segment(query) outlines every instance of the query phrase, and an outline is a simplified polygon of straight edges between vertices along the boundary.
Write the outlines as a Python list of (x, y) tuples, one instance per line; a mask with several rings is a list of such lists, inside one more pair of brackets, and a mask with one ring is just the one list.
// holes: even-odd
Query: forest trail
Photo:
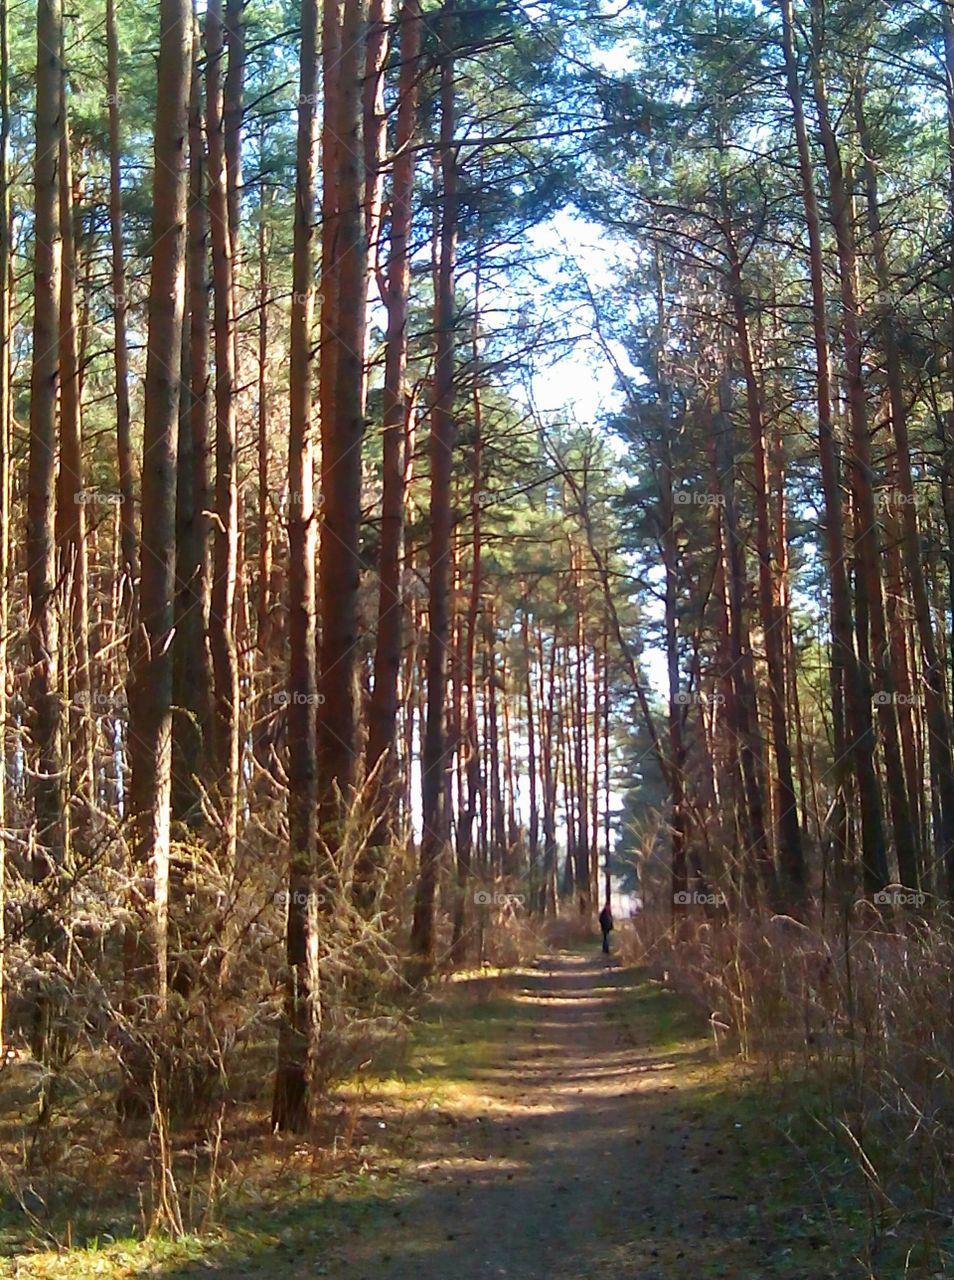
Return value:
[[(698, 1280), (702, 1277), (810, 1277), (858, 1275), (855, 1265), (836, 1264), (824, 1230), (815, 1229), (824, 1216), (807, 1170), (790, 1168), (792, 1196), (778, 1194), (789, 1152), (776, 1148), (771, 1158), (783, 1169), (763, 1178), (731, 1100), (736, 1094), (694, 1015), (680, 999), (638, 970), (601, 957), (560, 952), (506, 977), (476, 1008), (477, 1038), (489, 1010), (491, 1048), (481, 1044), (482, 1061), (460, 1073), (466, 1077), (416, 1155), (411, 1178), (385, 1212), (351, 1224), (351, 1241), (331, 1248), (321, 1272), (362, 1280), (593, 1280), (597, 1275), (649, 1280)], [(464, 1041), (472, 1029), (457, 993), (441, 1023), (444, 1038)]]
[(463, 1114), (457, 1116), (450, 1149), (421, 1163), (418, 1189), (387, 1236), (364, 1235), (341, 1255), (355, 1280), (463, 1280), (596, 1277), (612, 1264), (609, 1274), (654, 1277), (696, 1274), (699, 1245), (706, 1249), (705, 1228), (689, 1203), (676, 1222), (673, 1211), (700, 1153), (669, 1132), (657, 1110), (659, 1099), (698, 1072), (706, 1052), (704, 1045), (665, 1046), (643, 1040), (621, 1013), (621, 999), (633, 993), (634, 972), (604, 958), (562, 954), (543, 959), (535, 971), (519, 971), (504, 982), (505, 997), (520, 1012), (499, 1050), (480, 1074)]
[(715, 1055), (705, 1019), (683, 998), (640, 968), (602, 957), (595, 941), (586, 952), (547, 953), (529, 967), (460, 976), (434, 986), (405, 1050), (374, 1063), (329, 1100), (327, 1127), (310, 1142), (275, 1138), (245, 1193), (229, 1194), (215, 1230), (177, 1242), (89, 1236), (84, 1248), (22, 1253), (1, 1274), (32, 1280), (150, 1277), (154, 1280), (298, 1280), (329, 1276), (358, 1280), (810, 1280), (933, 1276), (882, 1257), (863, 1270), (851, 1255), (858, 1249), (861, 1207), (844, 1193), (845, 1165), (824, 1142), (810, 1150), (818, 1125), (792, 1126), (791, 1117), (804, 1105), (804, 1083), (769, 1080), (741, 1070), (734, 1054)]

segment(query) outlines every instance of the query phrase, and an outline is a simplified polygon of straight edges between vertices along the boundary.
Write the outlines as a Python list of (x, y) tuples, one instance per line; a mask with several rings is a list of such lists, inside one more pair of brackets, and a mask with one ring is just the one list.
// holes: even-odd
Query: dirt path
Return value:
[(747, 1074), (733, 1056), (715, 1057), (704, 1018), (644, 971), (605, 960), (595, 948), (585, 955), (562, 952), (505, 975), (470, 976), (436, 986), (403, 1056), (367, 1063), (367, 1075), (329, 1098), (324, 1128), (305, 1140), (282, 1137), (255, 1140), (258, 1163), (227, 1146), (223, 1163), (235, 1174), (208, 1230), (175, 1241), (123, 1233), (99, 1211), (101, 1226), (56, 1249), (15, 1251), (0, 1273), (23, 1280), (208, 1280), (313, 1280), (675, 1280), (944, 1280), (935, 1266), (915, 1267), (893, 1232), (882, 1232), (875, 1250), (859, 1263), (871, 1222), (846, 1156), (805, 1113), (805, 1082)]
[(471, 977), (437, 986), (402, 1061), (373, 1065), (363, 1085), (340, 1090), (327, 1110), (327, 1130), (308, 1141), (274, 1138), (262, 1147), (266, 1163), (242, 1195), (233, 1189), (213, 1231), (171, 1243), (152, 1237), (21, 1256), (3, 1274), (31, 1280), (208, 1280), (313, 1280), (702, 1280), (921, 1280), (926, 1273), (891, 1265), (863, 1269), (850, 1257), (858, 1223), (830, 1216), (827, 1202), (843, 1173), (843, 1161), (826, 1149), (828, 1167), (814, 1168), (785, 1137), (777, 1083), (751, 1085), (732, 1056), (716, 1060), (703, 1022), (689, 1005), (643, 971), (605, 960), (596, 949), (584, 956), (562, 952), (505, 975)]
[(773, 1191), (744, 1169), (745, 1154), (732, 1136), (737, 1126), (711, 1120), (695, 1095), (713, 1070), (705, 1040), (666, 1032), (667, 1020), (685, 1015), (642, 975), (596, 958), (560, 955), (506, 980), (507, 995), (519, 1009), (495, 1055), (443, 1118), (416, 1168), (416, 1182), (394, 1202), (387, 1222), (366, 1223), (343, 1249), (335, 1249), (331, 1272), (357, 1280), (590, 1280), (601, 1275), (648, 1280), (699, 1280), (703, 1277), (821, 1277), (859, 1274), (837, 1268), (822, 1236), (808, 1240), (798, 1231), (798, 1254), (815, 1260), (807, 1270), (762, 1202)]

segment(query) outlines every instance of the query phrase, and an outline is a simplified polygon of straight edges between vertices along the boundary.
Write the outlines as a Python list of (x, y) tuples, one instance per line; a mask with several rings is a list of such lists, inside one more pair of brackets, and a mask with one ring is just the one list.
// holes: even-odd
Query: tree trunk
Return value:
[(533, 667), (533, 654), (530, 641), (529, 601), (525, 582), (521, 610), (521, 631), (525, 668), (524, 692), (526, 724), (528, 795), (528, 826), (527, 830), (529, 905), (531, 913), (541, 909), (540, 900), (541, 879), (540, 854), (539, 780), (537, 742), (537, 727), (534, 708)]
[[(188, 190), (187, 145), (192, 44), (192, 15), (189, 0), (160, 0), (160, 40), (153, 191), (152, 262), (148, 310), (148, 346), (145, 382), (141, 540), (142, 562), (137, 625), (131, 641), (128, 699), (134, 863), (139, 880), (133, 884), (133, 906), (139, 922), (127, 930), (125, 957), (126, 988), (133, 994), (146, 994), (151, 1008), (162, 1011), (166, 1005), (167, 919), (170, 837), (172, 682), (172, 636), (174, 621), (177, 439), (184, 290), (187, 199)], [(127, 1085), (137, 1096), (138, 1109), (150, 1107), (150, 1080), (134, 1072)]]
[(472, 547), (470, 573), (470, 591), (465, 626), (463, 681), (466, 692), (465, 726), (459, 748), (466, 777), (466, 801), (458, 816), (457, 837), (457, 885), (451, 949), (451, 961), (458, 964), (464, 957), (467, 914), (467, 894), (472, 874), (473, 827), (481, 794), (480, 750), (476, 690), (476, 641), (479, 622), (482, 581), (482, 522), (481, 517), (482, 453), (481, 406), (475, 383), (474, 400), (474, 436), (472, 441), (470, 462), (471, 478), (470, 506)]
[[(358, 743), (357, 652), (357, 610), (360, 573), (359, 542), (362, 467), (364, 351), (367, 243), (364, 225), (363, 151), (361, 141), (361, 88), (365, 63), (366, 25), (362, 0), (325, 0), (322, 231), (321, 287), (322, 291), (320, 366), (322, 511), (319, 576), (321, 626), (318, 731), (321, 839), (324, 853), (333, 863), (342, 840), (355, 778)], [(323, 910), (333, 908), (319, 889)]]
[(204, 826), (203, 804), (204, 786), (210, 775), (208, 755), (211, 751), (213, 678), (209, 642), (211, 578), (209, 513), (211, 509), (209, 424), (210, 418), (210, 343), (208, 249), (209, 221), (205, 190), (205, 151), (199, 54), (198, 23), (193, 17), (194, 51), (189, 116), (189, 189), (187, 223), (187, 296), (188, 324), (183, 326), (188, 368), (184, 373), (185, 404), (180, 404), (176, 499), (176, 587), (173, 662), (174, 702), (178, 710), (173, 723), (173, 777), (171, 806), (173, 819), (197, 832)]
[(209, 636), (214, 682), (213, 750), (216, 790), (220, 808), (223, 866), (234, 867), (236, 850), (240, 744), (239, 733), (239, 675), (234, 633), (238, 530), (238, 501), (235, 332), (232, 223), (230, 218), (223, 88), (224, 32), (221, 0), (209, 0), (206, 16), (206, 101), (209, 180), (208, 184), (212, 258), (215, 383), (215, 512)]
[(765, 823), (765, 773), (764, 750), (760, 728), (750, 639), (745, 614), (747, 591), (743, 544), (739, 527), (735, 472), (736, 466), (731, 415), (731, 372), (726, 366), (719, 381), (719, 414), (714, 426), (717, 442), (718, 471), (722, 479), (723, 516), (725, 529), (726, 580), (732, 681), (745, 806), (745, 844), (739, 869), (743, 893), (751, 899), (760, 886), (769, 905), (777, 906), (777, 885)]
[(548, 674), (541, 631), (538, 637), (539, 692), (541, 712), (541, 750), (543, 793), (543, 816), (542, 820), (544, 847), (542, 900), (541, 909), (543, 914), (556, 915), (556, 795), (557, 775), (554, 759), (554, 717), (556, 642), (551, 645)]
[[(792, 105), (802, 193), (809, 243), (813, 333), (815, 350), (820, 459), (825, 512), (825, 539), (831, 587), (831, 681), (834, 731), (835, 775), (840, 787), (842, 813), (846, 812), (847, 766), (852, 762), (857, 783), (861, 822), (862, 872), (865, 889), (871, 894), (887, 884), (888, 874), (880, 794), (875, 765), (875, 747), (871, 708), (853, 644), (852, 610), (846, 565), (840, 481), (833, 425), (822, 239), (819, 213), (794, 42), (791, 0), (781, 0), (783, 43), (788, 90)], [(832, 833), (838, 860), (843, 863), (847, 851), (844, 831), (836, 828)]]
[(855, 581), (858, 609), (867, 608), (872, 647), (871, 662), (881, 686), (877, 700), (883, 747), (887, 789), (901, 882), (916, 885), (919, 879), (916, 834), (905, 785), (891, 672), (880, 564), (880, 543), (875, 506), (863, 371), (863, 355), (856, 278), (856, 257), (848, 188), (844, 176), (838, 145), (830, 120), (825, 81), (821, 60), (818, 0), (813, 0), (813, 26), (815, 45), (811, 62), (819, 129), (829, 183), (830, 218), (836, 237), (841, 293), (842, 319), (853, 464), (855, 470), (853, 490), (858, 501), (856, 547), (860, 570)]
[(36, 828), (35, 874), (39, 879), (64, 862), (67, 842), (66, 803), (60, 699), (62, 675), (56, 590), (55, 513), (56, 412), (59, 369), (60, 296), (62, 283), (60, 211), (58, 193), (58, 126), (62, 97), (62, 13), (60, 0), (37, 0), (37, 90), (34, 222), (34, 315), (31, 374), (26, 547), (29, 618), (31, 735), (35, 756), (32, 787)]
[(121, 596), (124, 613), (128, 616), (138, 575), (135, 518), (134, 475), (130, 420), (128, 349), (126, 331), (127, 304), (122, 224), (123, 220), (119, 77), (119, 54), (115, 10), (116, 0), (106, 0), (107, 53), (107, 97), (109, 124), (109, 207), (114, 354), (114, 377), (116, 401), (116, 438), (120, 501), (120, 518), (123, 577)]
[(422, 755), (422, 842), (410, 946), (421, 977), (432, 972), (435, 958), (435, 903), (439, 863), (446, 837), (442, 800), (444, 774), (447, 766), (444, 709), (446, 690), (446, 648), (448, 636), (448, 564), (451, 528), (451, 473), (456, 430), (453, 401), (455, 377), (455, 323), (454, 290), (457, 220), (457, 159), (454, 145), (455, 107), (454, 21), (452, 0), (446, 0), (442, 19), (443, 49), (440, 77), (440, 113), (441, 225), (437, 296), (435, 308), (436, 352), (429, 449), (430, 469), (430, 527), (428, 600), (429, 626), (427, 661), (427, 712)]
[(401, 64), (385, 300), (387, 322), (383, 400), (382, 471), (383, 479), (377, 629), (372, 692), (368, 710), (367, 775), (379, 771), (373, 800), (381, 807), (365, 852), (356, 869), (356, 897), (365, 910), (374, 902), (382, 851), (394, 829), (393, 810), (395, 772), (392, 754), (395, 747), (404, 609), (401, 588), (401, 552), (404, 538), (405, 472), (404, 443), (409, 406), (405, 386), (408, 345), (408, 306), (410, 286), (410, 242), (415, 164), (413, 142), (417, 125), (417, 81), (422, 22), (418, 0), (406, 0), (400, 11), (401, 40), (400, 45)]
[(928, 745), (939, 808), (938, 856), (946, 871), (948, 896), (954, 897), (954, 758), (950, 720), (947, 714), (943, 663), (936, 641), (922, 557), (921, 542), (912, 473), (906, 402), (893, 308), (890, 296), (890, 278), (881, 219), (875, 158), (865, 116), (863, 84), (857, 84), (854, 98), (855, 118), (862, 149), (868, 216), (878, 287), (881, 294), (880, 332), (885, 363), (900, 503), (901, 545), (910, 587), (923, 666)]
[(666, 296), (661, 256), (658, 250), (655, 256), (656, 326), (654, 357), (662, 429), (661, 462), (657, 474), (660, 515), (660, 538), (664, 571), (664, 619), (666, 662), (668, 686), (668, 736), (670, 772), (669, 778), (671, 907), (674, 918), (682, 913), (688, 884), (686, 845), (687, 823), (685, 788), (686, 753), (683, 730), (686, 711), (680, 685), (678, 622), (679, 576), (679, 547), (673, 489), (672, 431), (672, 410), (669, 381), (662, 365), (667, 339)]
[(756, 523), (756, 552), (758, 559), (758, 596), (767, 667), (770, 716), (776, 773), (775, 783), (778, 866), (788, 910), (802, 910), (806, 889), (806, 873), (793, 777), (792, 758), (788, 729), (784, 651), (785, 615), (777, 608), (773, 566), (777, 560), (774, 551), (769, 507), (768, 470), (763, 407), (753, 359), (740, 261), (729, 219), (727, 197), (724, 206), (724, 228), (730, 264), (730, 291), (738, 345), (745, 383), (750, 445), (752, 453)]
[(312, 335), (314, 311), (314, 231), (318, 12), (316, 0), (302, 0), (301, 37), (294, 232), (288, 471), (289, 603), (289, 675), (287, 705), (289, 865), (288, 870), (285, 997), (272, 1108), (273, 1128), (300, 1131), (308, 1122), (312, 1065), (321, 1026), (315, 890), (318, 832), (318, 775), (315, 707), (317, 693), (315, 596), (314, 429), (312, 418)]
[(60, 688), (70, 699), (67, 742), (69, 802), (75, 805), (71, 829), (81, 826), (88, 832), (92, 806), (94, 776), (88, 621), (89, 617), (86, 500), (82, 476), (82, 418), (76, 282), (79, 277), (74, 219), (72, 164), (67, 111), (65, 75), (60, 80), (59, 143), (59, 193), (62, 254), (59, 349), (60, 383), (60, 450), (57, 480), (56, 540), (59, 554), (58, 579), (64, 586), (64, 610), (68, 623), (68, 639)]

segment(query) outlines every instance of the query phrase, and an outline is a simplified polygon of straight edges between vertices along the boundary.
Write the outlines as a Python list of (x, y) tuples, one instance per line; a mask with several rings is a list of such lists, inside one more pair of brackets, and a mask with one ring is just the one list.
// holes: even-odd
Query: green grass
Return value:
[(364, 1095), (369, 1108), (389, 1107), (386, 1130), (359, 1137), (339, 1162), (315, 1170), (312, 1156), (321, 1139), (302, 1143), (262, 1136), (254, 1168), (245, 1170), (242, 1184), (227, 1188), (211, 1229), (174, 1240), (156, 1233), (143, 1238), (142, 1211), (133, 1187), (117, 1185), (94, 1197), (89, 1187), (51, 1212), (40, 1230), (10, 1198), (0, 1204), (0, 1276), (17, 1276), (24, 1280), (83, 1280), (145, 1275), (184, 1277), (207, 1274), (207, 1266), (234, 1265), (272, 1280), (299, 1277), (307, 1254), (309, 1275), (322, 1275), (321, 1243), (376, 1224), (400, 1196), (403, 1166), (414, 1154), (419, 1133), (427, 1127), (433, 1108), (476, 1087), (507, 1038), (521, 1035), (532, 1019), (526, 1008), (494, 991), (500, 979), (481, 979), (470, 986), (451, 982), (437, 990), (420, 1015), (407, 1042), (387, 1047), (379, 1060), (338, 1091), (337, 1102)]
[[(763, 1277), (859, 1276), (887, 1280), (946, 1280), (954, 1275), (954, 1228), (945, 1234), (939, 1223), (928, 1233), (923, 1216), (904, 1217), (870, 1192), (858, 1161), (836, 1119), (845, 1114), (847, 1094), (844, 1079), (821, 1080), (794, 1069), (769, 1072), (745, 1066), (730, 1056), (697, 1072), (685, 1072), (687, 1087), (669, 1094), (659, 1113), (660, 1121), (705, 1134), (712, 1148), (728, 1153), (719, 1168), (724, 1194), (740, 1207), (740, 1226), (766, 1227), (777, 1246), (777, 1258), (765, 1261)], [(641, 983), (622, 999), (617, 1013), (640, 1035), (652, 1028), (652, 1042), (677, 1054), (705, 1035), (705, 1019), (663, 990), (649, 991)], [(868, 1134), (868, 1152), (878, 1169), (889, 1167), (893, 1153)], [(700, 1278), (737, 1275), (714, 1255), (711, 1272), (703, 1268)]]
[[(424, 1007), (405, 1046), (391, 1048), (335, 1099), (339, 1107), (354, 1098), (365, 1121), (342, 1159), (322, 1163), (317, 1157), (331, 1145), (332, 1128), (313, 1143), (259, 1136), (235, 1155), (242, 1179), (232, 1177), (211, 1229), (172, 1240), (157, 1234), (144, 1239), (133, 1185), (113, 1187), (113, 1201), (62, 1206), (53, 1214), (45, 1242), (8, 1199), (0, 1208), (0, 1275), (29, 1280), (111, 1280), (149, 1275), (159, 1280), (196, 1280), (213, 1268), (257, 1280), (289, 1280), (329, 1274), (329, 1247), (356, 1234), (378, 1235), (385, 1244), (412, 1186), (408, 1175), (424, 1144), (435, 1141), (443, 1105), (464, 1113), (489, 1088), (509, 1043), (526, 1043), (545, 1006), (513, 999), (500, 989), (499, 978), (479, 979), (472, 984), (447, 983)], [(865, 1255), (865, 1241), (877, 1237), (868, 1274), (882, 1280), (954, 1276), (942, 1263), (944, 1239), (926, 1243), (910, 1230), (872, 1232), (868, 1195), (846, 1145), (831, 1136), (833, 1100), (818, 1086), (792, 1074), (769, 1075), (745, 1069), (732, 1056), (713, 1061), (707, 1020), (685, 1000), (639, 971), (612, 968), (594, 984), (597, 993), (616, 992), (605, 1013), (634, 1052), (661, 1063), (642, 1100), (643, 1116), (667, 1140), (684, 1133), (718, 1160), (714, 1171), (722, 1208), (715, 1211), (721, 1226), (699, 1263), (698, 1280), (738, 1277), (733, 1240), (750, 1233), (770, 1243), (757, 1280), (818, 1280), (867, 1274), (856, 1258)], [(634, 1257), (662, 1243), (636, 1213), (631, 1223)], [(662, 1145), (650, 1158), (665, 1159)]]
[(707, 1038), (707, 1027), (704, 1019), (685, 999), (661, 984), (634, 971), (628, 971), (615, 989), (619, 991), (619, 998), (607, 1012), (608, 1018), (621, 1024), (636, 1039), (641, 1038), (650, 1041), (657, 1050), (664, 1051), (698, 1048)]

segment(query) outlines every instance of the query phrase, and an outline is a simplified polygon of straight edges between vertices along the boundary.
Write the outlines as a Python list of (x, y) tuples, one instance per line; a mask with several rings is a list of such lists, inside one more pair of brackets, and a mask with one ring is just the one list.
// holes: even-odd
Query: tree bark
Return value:
[(318, 773), (315, 707), (317, 693), (315, 594), (314, 427), (312, 416), (312, 336), (314, 313), (314, 234), (318, 13), (316, 0), (302, 0), (301, 37), (294, 232), (288, 472), (289, 602), (289, 674), (287, 704), (289, 865), (288, 870), (285, 996), (272, 1109), (273, 1128), (300, 1131), (308, 1123), (312, 1069), (321, 1024), (315, 890), (318, 832)]
[(950, 721), (947, 713), (943, 661), (936, 642), (930, 602), (922, 558), (919, 525), (912, 472), (906, 403), (893, 307), (890, 295), (890, 278), (879, 202), (877, 173), (871, 139), (865, 115), (864, 88), (859, 81), (854, 96), (855, 118), (862, 150), (868, 220), (878, 286), (881, 296), (879, 326), (884, 355), (900, 502), (901, 546), (910, 588), (922, 660), (929, 753), (938, 802), (940, 820), (937, 833), (939, 863), (945, 867), (948, 895), (954, 898), (954, 756)]
[[(831, 680), (834, 734), (835, 774), (841, 796), (841, 814), (847, 812), (846, 781), (849, 762), (854, 766), (861, 820), (861, 846), (862, 876), (866, 892), (873, 893), (887, 884), (888, 874), (881, 802), (875, 763), (875, 747), (871, 705), (854, 649), (852, 611), (847, 572), (839, 470), (832, 419), (832, 403), (821, 226), (794, 42), (791, 0), (781, 0), (783, 43), (788, 91), (792, 106), (809, 248), (813, 335), (816, 357), (816, 387), (819, 430), (819, 447), (825, 514), (824, 528), (831, 587)], [(848, 852), (844, 825), (840, 824), (832, 832), (838, 861), (844, 863)]]
[[(367, 241), (364, 226), (364, 167), (361, 137), (361, 88), (365, 65), (366, 17), (362, 0), (325, 0), (325, 27), (323, 43), (324, 87), (321, 287), (322, 291), (320, 365), (322, 510), (319, 575), (321, 625), (318, 732), (322, 855), (334, 863), (353, 796), (358, 748), (357, 611), (360, 576), (359, 539), (361, 508), (365, 312), (367, 293)], [(331, 909), (329, 884), (319, 888), (322, 909)]]
[[(153, 190), (152, 262), (148, 309), (148, 348), (146, 369), (142, 484), (141, 574), (137, 625), (131, 642), (128, 696), (131, 773), (130, 809), (133, 827), (133, 857), (139, 878), (133, 889), (133, 907), (140, 921), (127, 932), (125, 956), (126, 987), (132, 994), (145, 995), (157, 1013), (165, 1008), (167, 984), (167, 922), (170, 834), (172, 667), (175, 579), (175, 515), (178, 419), (183, 314), (188, 176), (188, 123), (192, 53), (192, 15), (189, 0), (160, 0), (160, 39)], [(149, 1079), (135, 1078), (126, 1082), (138, 1093), (141, 1106), (150, 1106)]]
[(209, 210), (212, 252), (214, 358), (215, 362), (215, 513), (209, 635), (214, 681), (213, 749), (216, 791), (220, 807), (223, 866), (235, 866), (240, 755), (238, 662), (234, 634), (237, 569), (238, 521), (235, 307), (232, 224), (230, 219), (223, 87), (224, 35), (222, 0), (209, 0), (206, 16), (206, 97)]
[(123, 577), (121, 597), (124, 612), (128, 617), (138, 576), (135, 516), (134, 475), (129, 392), (129, 364), (126, 325), (127, 306), (123, 234), (119, 73), (119, 51), (115, 12), (116, 0), (106, 0), (107, 53), (107, 98), (109, 125), (109, 209), (114, 356), (114, 377), (116, 401), (116, 439), (120, 500), (120, 518)]
[(856, 542), (859, 570), (856, 580), (856, 607), (867, 609), (871, 641), (871, 664), (881, 686), (877, 700), (890, 812), (900, 877), (904, 885), (919, 883), (916, 831), (905, 786), (887, 636), (880, 562), (881, 548), (876, 515), (863, 374), (862, 345), (856, 277), (856, 256), (848, 190), (843, 171), (838, 143), (831, 123), (820, 46), (821, 30), (818, 0), (813, 0), (813, 41), (812, 71), (820, 137), (829, 181), (830, 216), (836, 239), (841, 295), (841, 309), (855, 493), (858, 504)]
[(86, 500), (82, 476), (82, 422), (78, 310), (76, 300), (76, 282), (79, 277), (74, 220), (72, 167), (65, 76), (60, 81), (59, 144), (59, 191), (62, 262), (59, 347), (60, 391), (59, 467), (57, 477), (56, 540), (59, 554), (58, 577), (64, 585), (65, 616), (68, 620), (68, 643), (61, 688), (70, 698), (66, 755), (69, 761), (66, 775), (69, 789), (68, 803), (73, 803), (71, 843), (80, 825), (87, 833), (92, 811), (94, 777), (88, 622), (89, 612)]
[(209, 641), (211, 582), (210, 529), (209, 514), (213, 506), (210, 482), (210, 338), (208, 254), (209, 220), (205, 189), (206, 165), (197, 19), (193, 16), (194, 52), (189, 114), (189, 187), (187, 221), (187, 298), (188, 324), (183, 326), (188, 369), (183, 371), (184, 404), (180, 402), (176, 497), (176, 587), (173, 662), (174, 702), (178, 710), (173, 723), (173, 782), (171, 803), (173, 820), (199, 832), (205, 824), (203, 810), (204, 790), (210, 776), (213, 677)]
[(393, 829), (395, 774), (393, 754), (395, 747), (404, 614), (401, 586), (401, 553), (404, 539), (406, 418), (410, 410), (405, 387), (408, 347), (408, 308), (410, 285), (410, 243), (415, 166), (414, 138), (417, 126), (417, 83), (422, 21), (418, 0), (406, 0), (399, 13), (401, 26), (399, 96), (391, 202), (390, 235), (385, 296), (387, 319), (383, 400), (381, 540), (378, 571), (379, 587), (372, 695), (368, 707), (367, 775), (379, 770), (373, 800), (380, 810), (366, 848), (356, 868), (356, 897), (365, 910), (375, 901), (382, 852)]
[(803, 908), (806, 889), (806, 873), (793, 774), (786, 708), (786, 683), (784, 653), (785, 616), (777, 606), (773, 565), (778, 561), (774, 551), (769, 505), (768, 470), (763, 406), (753, 358), (740, 260), (729, 218), (727, 197), (724, 206), (724, 229), (730, 265), (730, 290), (738, 347), (746, 388), (746, 401), (750, 446), (752, 455), (756, 520), (756, 552), (758, 559), (758, 601), (766, 657), (770, 716), (775, 765), (775, 820), (779, 870), (788, 909), (798, 912)]
[(61, 666), (60, 639), (56, 598), (55, 505), (56, 415), (59, 368), (60, 295), (62, 286), (60, 209), (58, 194), (59, 170), (58, 124), (62, 97), (62, 12), (60, 0), (37, 0), (37, 90), (34, 222), (34, 313), (31, 381), (26, 544), (29, 617), (31, 735), (35, 753), (32, 781), (37, 853), (33, 873), (39, 878), (64, 862), (67, 846), (66, 796), (60, 704)]
[(457, 157), (454, 142), (455, 118), (455, 78), (453, 2), (446, 0), (442, 18), (443, 49), (440, 77), (440, 108), (441, 232), (435, 319), (436, 341), (434, 386), (429, 447), (430, 471), (430, 527), (428, 600), (427, 713), (422, 752), (422, 841), (410, 947), (421, 977), (433, 971), (435, 956), (435, 904), (439, 862), (446, 838), (446, 816), (443, 812), (443, 780), (447, 765), (444, 714), (448, 628), (448, 563), (451, 529), (451, 478), (456, 429), (453, 400), (455, 377), (455, 322), (454, 289), (458, 203)]
[(739, 866), (743, 894), (752, 900), (760, 887), (770, 907), (778, 907), (777, 883), (765, 822), (765, 772), (764, 747), (760, 727), (750, 638), (745, 613), (747, 590), (743, 543), (739, 526), (735, 471), (736, 463), (731, 414), (731, 371), (726, 365), (719, 380), (719, 410), (713, 427), (716, 433), (718, 468), (723, 483), (722, 501), (725, 532), (726, 580), (732, 682), (745, 807), (745, 843)]

